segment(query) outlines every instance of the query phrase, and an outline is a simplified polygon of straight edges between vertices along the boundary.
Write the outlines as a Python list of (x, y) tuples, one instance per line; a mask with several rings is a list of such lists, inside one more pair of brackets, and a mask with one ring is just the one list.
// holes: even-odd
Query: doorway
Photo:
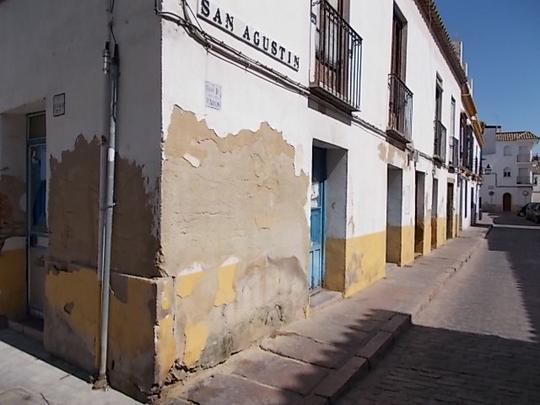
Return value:
[(313, 146), (312, 169), (311, 206), (310, 252), (309, 279), (309, 285), (311, 290), (321, 288), (324, 278), (324, 251), (326, 218), (326, 191), (327, 169), (327, 158), (326, 149)]
[(26, 187), (27, 203), (27, 295), (28, 312), (32, 315), (42, 318), (43, 316), (46, 263), (45, 259), (47, 255), (48, 245), (47, 210), (47, 159), (46, 136), (46, 121), (44, 111), (27, 115), (27, 183)]
[(458, 178), (458, 190), (457, 190), (459, 195), (458, 224), (458, 229), (460, 232), (463, 228), (463, 182), (461, 178)]
[(512, 203), (512, 197), (510, 193), (504, 193), (503, 198), (503, 212), (509, 212), (511, 211)]
[(434, 177), (432, 185), (432, 199), (431, 222), (431, 246), (432, 250), (437, 249), (438, 222), (438, 180)]
[(387, 219), (386, 242), (386, 259), (387, 263), (393, 263), (401, 265), (402, 259), (401, 255), (402, 239), (402, 217), (403, 195), (403, 174), (401, 169), (389, 165), (387, 171)]
[(454, 228), (454, 183), (447, 183), (447, 219), (446, 223), (447, 227), (446, 232), (447, 239), (452, 239), (454, 236), (453, 232)]
[(419, 172), (417, 170), (415, 178), (415, 199), (416, 203), (415, 208), (415, 253), (419, 255), (424, 254), (424, 246), (425, 224), (425, 173)]

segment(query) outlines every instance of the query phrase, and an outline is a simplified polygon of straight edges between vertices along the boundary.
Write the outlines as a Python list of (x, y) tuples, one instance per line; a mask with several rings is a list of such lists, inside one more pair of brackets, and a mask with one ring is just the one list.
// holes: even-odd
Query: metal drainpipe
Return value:
[(104, 195), (102, 201), (104, 204), (101, 210), (103, 214), (103, 227), (100, 231), (101, 242), (98, 266), (102, 267), (100, 272), (101, 280), (101, 310), (100, 343), (100, 353), (99, 374), (94, 386), (97, 388), (102, 388), (107, 386), (107, 362), (110, 286), (111, 249), (112, 241), (112, 232), (114, 201), (115, 169), (116, 141), (117, 111), (119, 67), (119, 49), (117, 44), (115, 44), (113, 56), (109, 65), (105, 56), (108, 51), (108, 43), (104, 52), (104, 68), (109, 84), (109, 118), (108, 139), (106, 155), (106, 166), (101, 170), (105, 169), (106, 175), (104, 187)]

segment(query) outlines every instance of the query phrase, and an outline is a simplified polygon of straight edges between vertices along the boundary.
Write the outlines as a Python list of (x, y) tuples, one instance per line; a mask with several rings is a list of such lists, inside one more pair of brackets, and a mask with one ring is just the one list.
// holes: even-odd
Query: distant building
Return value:
[(483, 166), (484, 172), (483, 183), (481, 188), (482, 208), (488, 211), (515, 211), (532, 200), (534, 179), (533, 168), (532, 149), (540, 140), (536, 135), (528, 131), (504, 132), (497, 126), (487, 126), (484, 134), (486, 144), (483, 150)]
[(533, 188), (531, 201), (534, 202), (540, 202), (540, 156), (537, 155), (533, 157)]

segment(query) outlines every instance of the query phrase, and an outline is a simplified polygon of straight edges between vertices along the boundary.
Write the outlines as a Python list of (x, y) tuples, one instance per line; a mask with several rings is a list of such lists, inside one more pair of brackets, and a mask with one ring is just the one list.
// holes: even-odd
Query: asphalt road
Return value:
[(540, 227), (512, 216), (495, 218), (495, 226), (474, 256), (446, 286), (434, 300), (415, 320), (415, 324), (397, 343), (370, 374), (351, 389), (341, 400), (340, 404), (436, 404), (440, 403), (473, 404), (540, 404)]

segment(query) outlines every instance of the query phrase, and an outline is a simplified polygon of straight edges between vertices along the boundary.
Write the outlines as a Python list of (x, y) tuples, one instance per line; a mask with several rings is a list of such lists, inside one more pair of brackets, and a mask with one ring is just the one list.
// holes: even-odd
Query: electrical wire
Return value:
[(114, 31), (114, 16), (113, 18), (115, 5), (115, 0), (110, 0), (108, 12), (109, 16), (109, 20), (108, 24), (110, 37), (115, 45), (117, 42)]
[[(186, 0), (180, 0), (184, 17), (175, 13), (164, 11), (158, 5), (159, 0), (155, 0), (154, 11), (158, 16), (183, 28), (185, 32), (214, 56), (229, 63), (245, 68), (258, 77), (268, 81), (281, 87), (304, 96), (309, 96), (311, 93), (310, 88), (267, 66), (235, 49), (204, 31), (199, 22), (198, 19)], [(351, 123), (368, 130), (376, 136), (382, 139), (387, 139), (385, 131), (353, 114), (351, 118)], [(197, 25), (192, 23), (189, 14), (194, 17)]]

